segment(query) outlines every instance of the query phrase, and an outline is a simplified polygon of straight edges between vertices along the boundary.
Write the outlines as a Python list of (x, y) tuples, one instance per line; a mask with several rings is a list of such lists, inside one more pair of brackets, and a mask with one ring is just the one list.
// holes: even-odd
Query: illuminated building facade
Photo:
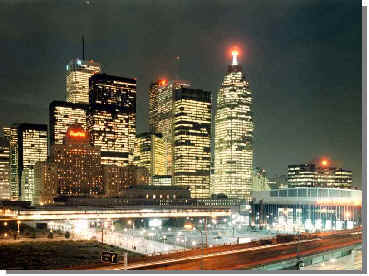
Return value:
[(87, 128), (90, 134), (90, 141), (92, 145), (97, 146), (101, 148), (101, 154), (102, 164), (110, 165), (125, 166), (133, 163), (133, 154), (136, 135), (136, 80), (102, 74), (97, 74), (90, 78), (90, 109), (87, 113)]
[(103, 179), (103, 173), (101, 163), (100, 148), (89, 145), (89, 134), (80, 125), (76, 124), (68, 128), (63, 145), (56, 144), (51, 147), (50, 158), (50, 162), (54, 163), (56, 175), (55, 181), (57, 185), (57, 190), (59, 195), (72, 196), (96, 196), (104, 194)]
[(4, 137), (0, 137), (0, 199), (10, 199), (10, 195), (9, 174), (9, 153), (10, 155), (9, 148), (9, 141)]
[(10, 127), (5, 127), (3, 128), (3, 132), (6, 138), (9, 142), (9, 179), (10, 199), (13, 200), (17, 200), (19, 197), (19, 185), (20, 185), (18, 177), (18, 137), (16, 125), (14, 125)]
[(249, 88), (249, 84), (244, 75), (240, 66), (237, 61), (238, 52), (234, 51), (232, 65), (228, 65), (228, 71), (217, 94), (217, 102), (215, 118), (214, 157), (214, 170), (212, 188), (212, 194), (224, 194), (231, 198), (250, 198), (250, 193), (252, 189), (253, 149), (253, 138), (254, 126), (251, 109), (252, 103), (252, 93)]
[(343, 188), (352, 188), (352, 171), (340, 168), (336, 168), (327, 166), (323, 166), (312, 163), (307, 163), (309, 164), (291, 165), (288, 166), (288, 187), (310, 187)]
[(173, 141), (173, 158), (174, 164), (173, 181), (175, 186), (185, 186), (190, 188), (192, 198), (205, 198), (210, 197), (210, 153), (211, 131), (211, 92), (198, 89), (181, 88), (174, 91), (174, 95)]
[(97, 63), (92, 60), (88, 61), (82, 60), (77, 58), (70, 61), (66, 68), (66, 101), (73, 103), (80, 103), (89, 104), (89, 78), (93, 75), (101, 71), (101, 64)]
[(149, 171), (150, 179), (149, 184), (153, 184), (152, 177), (156, 175), (165, 175), (165, 163), (166, 159), (165, 152), (165, 147), (163, 139), (161, 134), (155, 133), (143, 133), (136, 136), (136, 139), (134, 151), (134, 159), (133, 164), (140, 167), (144, 167)]
[(150, 177), (147, 168), (143, 167), (139, 167), (131, 165), (123, 167), (119, 167), (114, 165), (104, 165), (104, 171), (105, 195), (107, 197), (121, 197), (129, 187), (133, 187), (143, 185), (148, 185)]
[(57, 175), (56, 165), (47, 161), (40, 161), (35, 164), (34, 170), (34, 190), (32, 200), (32, 205), (43, 205), (52, 204), (54, 199), (58, 192), (58, 182), (56, 181)]
[(10, 168), (10, 195), (12, 200), (17, 200), (32, 201), (34, 185), (34, 167), (37, 161), (45, 161), (47, 158), (48, 149), (47, 132), (47, 125), (41, 124), (34, 124), (22, 123), (24, 124), (14, 125), (9, 128), (4, 129), (5, 134), (8, 138), (10, 147), (10, 160), (9, 164)]
[(279, 189), (268, 191), (262, 191), (252, 192), (252, 203), (251, 214), (253, 224), (265, 226), (269, 229), (286, 232), (295, 232), (297, 231), (304, 232), (327, 231), (349, 229), (361, 225), (362, 192), (359, 190), (332, 188), (302, 187), (295, 188)]
[(135, 113), (136, 107), (136, 80), (128, 78), (121, 77), (104, 74), (96, 74), (90, 77), (89, 84), (89, 104), (116, 105), (123, 108), (132, 109)]
[(159, 186), (170, 186), (172, 182), (172, 176), (170, 175), (156, 175), (152, 176), (152, 185)]
[(149, 92), (149, 127), (151, 132), (157, 133), (161, 133), (163, 137), (165, 152), (166, 159), (165, 164), (166, 175), (173, 175), (173, 131), (174, 113), (173, 109), (174, 103), (174, 93), (176, 89), (188, 87), (192, 84), (188, 83), (190, 82), (177, 80), (175, 81), (159, 80), (151, 84)]
[(252, 191), (267, 191), (271, 189), (269, 185), (269, 180), (268, 178), (265, 170), (257, 167), (258, 168), (254, 168), (252, 174)]
[(113, 105), (93, 105), (87, 114), (87, 128), (90, 133), (90, 143), (101, 148), (101, 154), (102, 164), (109, 165), (126, 166), (133, 163), (133, 152), (135, 140), (135, 114), (130, 112), (125, 112), (120, 108)]
[(49, 131), (50, 145), (57, 144), (63, 144), (63, 141), (68, 128), (72, 125), (76, 123), (80, 124), (86, 130), (86, 115), (88, 108), (88, 104), (77, 104), (68, 102), (56, 101), (52, 101), (49, 106)]

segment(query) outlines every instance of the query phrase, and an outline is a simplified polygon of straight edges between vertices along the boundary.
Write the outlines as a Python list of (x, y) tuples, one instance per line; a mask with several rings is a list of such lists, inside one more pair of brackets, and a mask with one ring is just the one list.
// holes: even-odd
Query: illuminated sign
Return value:
[(75, 137), (84, 138), (86, 137), (86, 133), (83, 131), (78, 131), (70, 130), (69, 132), (69, 136), (71, 137)]

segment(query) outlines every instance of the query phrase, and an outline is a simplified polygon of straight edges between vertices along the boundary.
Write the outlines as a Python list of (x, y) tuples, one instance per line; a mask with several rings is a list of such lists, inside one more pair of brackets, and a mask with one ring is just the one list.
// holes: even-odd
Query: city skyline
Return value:
[[(48, 108), (51, 101), (65, 99), (65, 67), (70, 60), (81, 55), (80, 35), (85, 34), (87, 56), (102, 64), (104, 73), (137, 78), (137, 134), (148, 130), (148, 93), (150, 82), (159, 78), (176, 79), (176, 75), (192, 82), (194, 87), (210, 91), (215, 95), (220, 85), (225, 72), (225, 66), (231, 63), (229, 49), (235, 44), (241, 48), (240, 62), (250, 80), (250, 86), (255, 92), (255, 166), (261, 166), (272, 174), (286, 174), (288, 164), (303, 163), (321, 156), (328, 156), (342, 167), (353, 170), (353, 186), (361, 186), (361, 6), (344, 2), (340, 5), (310, 1), (300, 1), (298, 5), (277, 3), (269, 4), (270, 9), (262, 9), (263, 4), (247, 3), (243, 5), (238, 1), (214, 4), (212, 12), (215, 21), (211, 21), (204, 12), (206, 5), (198, 4), (192, 17), (194, 21), (204, 27), (205, 32), (185, 20), (190, 10), (188, 3), (177, 1), (167, 7), (171, 12), (163, 14), (160, 4), (127, 4), (127, 10), (137, 7), (138, 17), (135, 32), (129, 30), (124, 20), (133, 20), (127, 13), (127, 19), (113, 17), (97, 26), (89, 19), (102, 12), (105, 17), (116, 8), (125, 4), (107, 4), (105, 13), (99, 10), (99, 2), (87, 4), (83, 2), (66, 5), (55, 3), (55, 10), (46, 5), (27, 6), (5, 5), (6, 16), (2, 19), (10, 25), (12, 13), (18, 7), (17, 12), (30, 20), (27, 27), (23, 21), (13, 23), (15, 28), (22, 27), (22, 31), (1, 30), (0, 33), (9, 44), (0, 46), (2, 59), (8, 71), (0, 73), (4, 80), (0, 100), (0, 124), (23, 123), (48, 123)], [(68, 20), (78, 25), (72, 31), (67, 23), (56, 22), (53, 16), (69, 13)], [(144, 16), (161, 18), (151, 26), (138, 20)], [(125, 34), (123, 41), (115, 35), (114, 27), (121, 26), (118, 31)], [(28, 28), (38, 29), (37, 35), (30, 40)], [(270, 16), (268, 22), (256, 17), (261, 14)], [(188, 47), (192, 40), (199, 40), (199, 45)], [(45, 12), (41, 19), (34, 17), (38, 11)], [(242, 11), (244, 21), (240, 22), (238, 9)], [(101, 34), (101, 28), (107, 28), (107, 34)], [(13, 45), (18, 50), (14, 60)], [(340, 23), (344, 15), (346, 23)], [(176, 64), (179, 55), (180, 65)], [(24, 81), (17, 82), (20, 76)], [(169, 28), (171, 21), (174, 26)], [(52, 34), (49, 29), (55, 29)]]

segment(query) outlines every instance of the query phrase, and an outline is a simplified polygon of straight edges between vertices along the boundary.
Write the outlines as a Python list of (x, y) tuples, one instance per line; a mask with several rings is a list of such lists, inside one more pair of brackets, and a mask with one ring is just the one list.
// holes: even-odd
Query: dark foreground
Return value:
[[(101, 265), (100, 256), (102, 251), (109, 251), (118, 253), (121, 257), (126, 250), (107, 245), (103, 245), (94, 241), (77, 241), (69, 240), (51, 241), (44, 240), (46, 241), (21, 241), (13, 243), (0, 242), (0, 260), (1, 258), (0, 269), (5, 269), (10, 270), (14, 269), (21, 270), (38, 270), (61, 269), (67, 269), (70, 267), (82, 266)], [(132, 258), (140, 258), (137, 254), (129, 252), (128, 256)]]

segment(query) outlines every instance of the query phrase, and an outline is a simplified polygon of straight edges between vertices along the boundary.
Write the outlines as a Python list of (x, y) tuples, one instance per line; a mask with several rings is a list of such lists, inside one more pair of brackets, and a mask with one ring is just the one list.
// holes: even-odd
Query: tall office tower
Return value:
[(37, 161), (46, 161), (48, 152), (47, 147), (47, 125), (41, 124), (33, 124), (24, 123), (17, 125), (13, 125), (12, 127), (5, 129), (6, 136), (9, 136), (10, 148), (10, 185), (11, 199), (20, 199), (26, 201), (32, 201), (32, 197), (34, 185), (34, 167)]
[(89, 104), (89, 78), (93, 75), (101, 71), (101, 65), (98, 63), (91, 60), (88, 61), (77, 58), (70, 61), (66, 68), (66, 101), (73, 103), (82, 103)]
[(210, 154), (211, 132), (211, 92), (205, 91), (199, 89), (181, 88), (174, 91), (174, 101), (173, 112), (174, 116), (173, 125), (173, 161), (174, 165), (173, 178), (174, 185), (179, 186), (185, 186), (190, 187), (191, 197), (196, 198), (206, 198), (210, 197)]
[(115, 105), (119, 106), (123, 108), (127, 108), (135, 111), (136, 105), (136, 80), (122, 77), (109, 75), (105, 74), (96, 74), (90, 77), (89, 103), (92, 104)]
[(11, 125), (13, 126), (3, 128), (3, 132), (6, 138), (9, 142), (9, 181), (10, 199), (13, 200), (17, 200), (19, 197), (19, 187), (20, 183), (18, 181), (18, 138), (16, 125)]
[(49, 132), (50, 146), (54, 144), (63, 144), (63, 140), (68, 128), (72, 125), (76, 123), (80, 124), (86, 130), (86, 115), (88, 108), (88, 104), (82, 104), (58, 101), (52, 101), (49, 106)]
[(224, 194), (231, 198), (250, 198), (250, 194), (252, 187), (253, 149), (253, 137), (254, 125), (251, 111), (252, 99), (252, 92), (250, 91), (248, 83), (237, 60), (238, 51), (232, 51), (233, 59), (232, 65), (228, 65), (228, 71), (217, 94), (217, 102), (215, 118), (215, 128), (214, 171), (212, 189), (212, 194)]
[(153, 184), (152, 177), (165, 175), (165, 151), (164, 142), (161, 134), (157, 133), (143, 133), (136, 136), (136, 140), (134, 150), (134, 158), (133, 165), (140, 167), (144, 167), (148, 170), (150, 178), (149, 184)]
[(9, 148), (9, 143), (8, 139), (4, 137), (0, 137), (0, 200), (3, 199), (10, 199), (10, 195), (9, 174), (9, 153), (10, 155)]
[(124, 166), (132, 164), (133, 160), (133, 153), (136, 134), (136, 80), (102, 74), (97, 74), (90, 78), (90, 109), (87, 113), (87, 128), (90, 134), (90, 141), (92, 145), (101, 147), (101, 154), (102, 164)]
[(186, 81), (175, 80), (176, 81), (159, 80), (152, 83), (150, 87), (149, 94), (149, 123), (150, 131), (156, 133), (162, 133), (165, 147), (166, 164), (165, 162), (166, 175), (173, 175), (173, 146), (172, 148), (173, 140), (173, 136), (172, 129), (174, 117), (173, 108), (174, 103), (173, 99), (174, 95), (174, 91), (180, 88), (184, 87), (190, 87), (190, 83)]

